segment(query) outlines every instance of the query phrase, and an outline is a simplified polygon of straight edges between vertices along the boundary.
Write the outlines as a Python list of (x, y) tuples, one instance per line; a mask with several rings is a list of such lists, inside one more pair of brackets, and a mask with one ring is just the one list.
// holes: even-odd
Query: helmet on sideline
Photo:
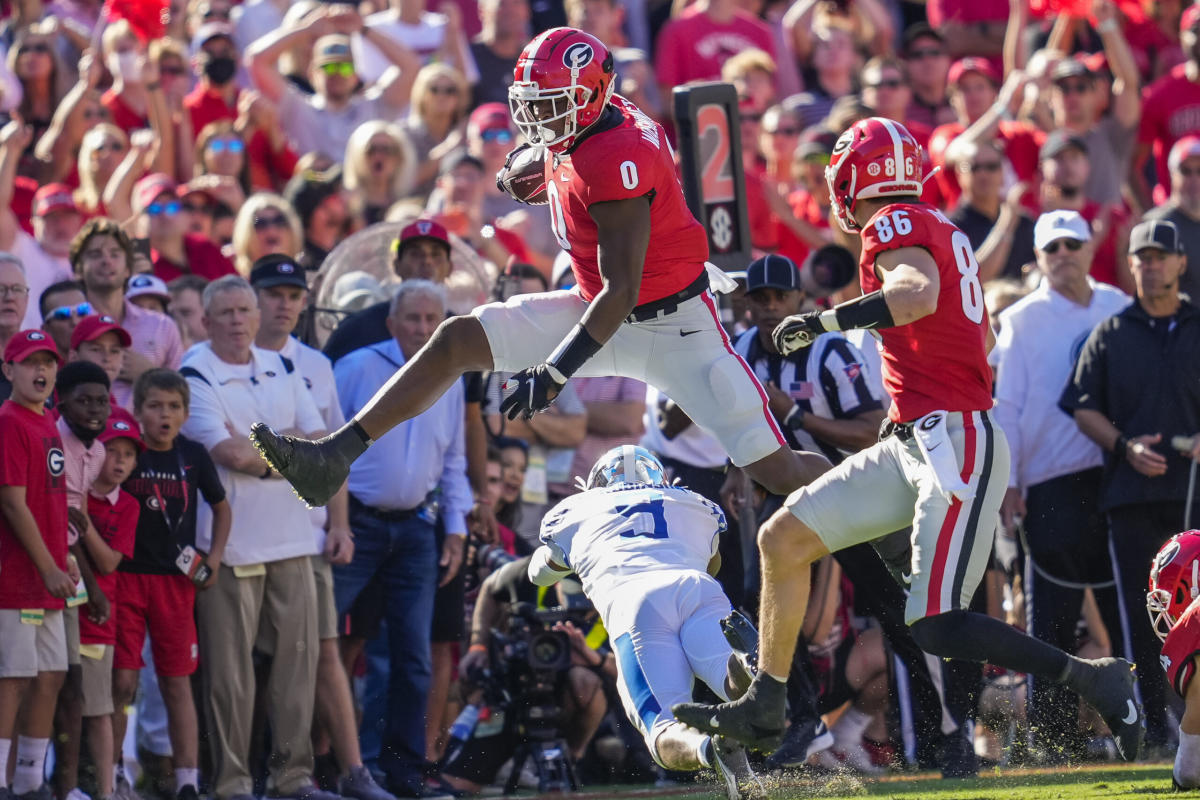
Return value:
[(1146, 597), (1147, 609), (1153, 629), (1160, 639), (1164, 640), (1169, 632), (1190, 605), (1200, 594), (1200, 530), (1189, 530), (1176, 535), (1166, 542), (1152, 560), (1149, 578), (1149, 590)]
[(623, 445), (611, 449), (601, 456), (593, 465), (586, 483), (586, 488), (591, 489), (611, 486), (619, 484), (644, 484), (654, 486), (666, 485), (665, 469), (657, 457), (644, 448), (632, 445)]

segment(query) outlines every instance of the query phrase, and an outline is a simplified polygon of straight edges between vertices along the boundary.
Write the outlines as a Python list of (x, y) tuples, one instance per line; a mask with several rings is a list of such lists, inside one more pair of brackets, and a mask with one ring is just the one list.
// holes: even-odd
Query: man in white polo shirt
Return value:
[[(270, 759), (270, 795), (301, 800), (335, 800), (339, 796), (318, 789), (312, 782), (313, 757), (310, 737), (318, 659), (317, 596), (310, 556), (318, 554), (307, 509), (295, 499), (288, 484), (266, 467), (247, 437), (251, 422), (265, 416), (295, 432), (323, 431), (325, 425), (298, 369), (281, 354), (253, 346), (260, 318), (254, 289), (240, 276), (225, 276), (208, 285), (203, 294), (204, 320), (210, 339), (189, 351), (181, 368), (191, 388), (190, 415), (180, 432), (205, 446), (215, 461), (233, 513), (233, 524), (217, 584), (197, 597), (200, 642), (204, 658), (204, 682), (216, 769), (213, 795), (220, 800), (250, 800), (254, 784), (249, 769), (250, 734), (255, 692), (252, 652), (256, 644), (276, 654), (266, 685), (275, 752)], [(197, 546), (206, 550), (207, 506), (199, 507)]]
[[(1117, 615), (1105, 519), (1099, 508), (1102, 454), (1100, 448), (1080, 432), (1073, 419), (1057, 408), (1062, 389), (1071, 378), (1077, 355), (1094, 326), (1129, 305), (1130, 298), (1118, 289), (1088, 277), (1095, 246), (1086, 220), (1076, 211), (1060, 210), (1041, 214), (1034, 228), (1035, 254), (1043, 278), (1038, 288), (1000, 314), (1001, 330), (992, 359), (997, 368), (995, 417), (1009, 440), (1012, 456), (1008, 487), (1001, 509), (1002, 521), (1010, 530), (1016, 518), (1023, 519), (1027, 542), (1025, 592), (1029, 634), (1070, 652), (1074, 649), (1085, 585), (1091, 584), (1107, 624), (1116, 625)], [(1078, 699), (1064, 687), (1031, 678), (1030, 721), (1040, 747), (1055, 762), (1071, 755)]]

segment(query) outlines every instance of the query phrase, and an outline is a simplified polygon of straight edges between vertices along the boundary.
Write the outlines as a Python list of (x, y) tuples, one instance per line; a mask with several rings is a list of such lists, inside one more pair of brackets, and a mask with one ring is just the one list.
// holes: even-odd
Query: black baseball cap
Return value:
[(327, 198), (341, 190), (342, 186), (342, 168), (339, 163), (322, 172), (308, 171), (293, 176), (286, 185), (283, 192), (284, 199), (295, 209), (303, 225), (307, 226), (316, 210)]
[(1049, 133), (1039, 151), (1039, 161), (1044, 161), (1051, 158), (1055, 158), (1069, 148), (1075, 148), (1085, 155), (1089, 154), (1085, 140), (1078, 135), (1059, 129)]
[(295, 259), (285, 255), (274, 254), (258, 259), (253, 265), (250, 277), (250, 282), (253, 288), (258, 289), (280, 286), (293, 286), (304, 289), (308, 289), (303, 267), (298, 264)]
[(1132, 229), (1130, 235), (1128, 252), (1132, 255), (1144, 249), (1156, 249), (1175, 254), (1183, 254), (1184, 252), (1178, 229), (1174, 223), (1164, 220), (1149, 220), (1140, 223)]
[(746, 292), (750, 293), (763, 288), (774, 288), (784, 290), (801, 290), (800, 275), (796, 265), (790, 258), (776, 254), (769, 254), (750, 263), (746, 270)]

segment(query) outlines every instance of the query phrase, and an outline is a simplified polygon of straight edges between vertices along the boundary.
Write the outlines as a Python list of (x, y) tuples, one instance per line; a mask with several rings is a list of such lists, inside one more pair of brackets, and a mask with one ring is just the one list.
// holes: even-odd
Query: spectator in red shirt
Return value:
[(837, 134), (823, 128), (809, 128), (796, 149), (792, 165), (793, 177), (799, 187), (787, 197), (787, 213), (780, 209), (776, 218), (779, 242), (779, 253), (792, 259), (794, 263), (803, 265), (810, 252), (829, 243), (832, 238), (829, 221), (830, 198), (824, 172), (837, 139)]
[(925, 23), (917, 23), (905, 30), (904, 43), (901, 55), (906, 65), (912, 97), (906, 118), (923, 124), (933, 129), (940, 125), (955, 121), (955, 113), (948, 100), (947, 93), (948, 74), (951, 62), (943, 37)]
[(160, 101), (165, 112), (165, 101), (156, 75), (148, 82), (145, 68), (149, 63), (144, 49), (127, 21), (118, 20), (105, 28), (102, 38), (104, 63), (113, 79), (112, 86), (102, 95), (101, 102), (110, 113), (114, 123), (128, 134), (135, 130), (150, 127), (151, 104), (156, 100)]
[(766, 109), (761, 120), (759, 148), (766, 161), (765, 173), (773, 181), (786, 185), (789, 190), (796, 188), (795, 180), (792, 173), (792, 163), (796, 148), (804, 131), (802, 118), (796, 110), (778, 104)]
[(1130, 227), (1130, 216), (1122, 204), (1101, 204), (1088, 200), (1083, 190), (1093, 166), (1086, 143), (1081, 137), (1064, 131), (1055, 131), (1048, 136), (1039, 153), (1041, 180), (1040, 200), (1042, 213), (1062, 209), (1077, 211), (1091, 226), (1093, 239), (1096, 244), (1090, 275), (1096, 280), (1113, 285), (1132, 295), (1136, 288), (1125, 257)]
[(138, 181), (133, 190), (133, 210), (137, 218), (135, 223), (137, 232), (149, 239), (154, 273), (167, 282), (185, 273), (197, 274), (210, 280), (235, 272), (233, 265), (209, 239), (185, 232), (177, 186), (174, 180), (162, 173), (153, 173)]
[(237, 272), (248, 279), (253, 263), (266, 255), (277, 254), (293, 257), (302, 249), (304, 239), (302, 226), (296, 213), (283, 197), (272, 193), (260, 192), (249, 197), (238, 213), (234, 224), (233, 247)]
[(773, 35), (767, 25), (739, 6), (736, 0), (698, 0), (665, 25), (659, 34), (655, 62), (655, 72), (665, 96), (669, 96), (673, 87), (694, 81), (713, 80), (720, 78), (722, 64), (728, 59), (751, 48), (757, 48), (776, 58)]
[(234, 122), (228, 119), (220, 119), (204, 126), (196, 136), (194, 176), (221, 176), (233, 179), (240, 190), (240, 197), (228, 198), (226, 204), (236, 213), (247, 194), (252, 191), (250, 161), (244, 136), (236, 128)]
[(1004, 0), (930, 0), (925, 7), (930, 26), (942, 36), (952, 56), (974, 56), (989, 57), (994, 64), (998, 61), (1005, 36), (1010, 4)]
[[(133, 471), (139, 450), (144, 447), (133, 425), (124, 417), (112, 416), (98, 438), (107, 453), (100, 474), (93, 482), (87, 496), (88, 523), (80, 534), (98, 586), (111, 603), (117, 603), (118, 579), (116, 569), (123, 559), (132, 556), (139, 512), (139, 502), (119, 487)], [(116, 618), (111, 614), (101, 623), (86, 613), (80, 617), (82, 689), (82, 711), (89, 749), (96, 771), (101, 797), (110, 797), (114, 791), (114, 747), (112, 717), (114, 710), (112, 687), (114, 646), (116, 641)]]
[(185, 234), (193, 234), (208, 239), (219, 246), (225, 241), (216, 223), (218, 211), (229, 214), (240, 208), (246, 196), (237, 178), (224, 175), (207, 174), (196, 177), (184, 184), (180, 184), (177, 190), (184, 222)]
[(756, 48), (752, 48), (728, 59), (721, 68), (720, 80), (733, 84), (740, 101), (756, 112), (761, 113), (776, 102), (775, 80), (777, 65), (773, 58), (766, 52)]
[(193, 131), (199, 132), (210, 123), (225, 119), (232, 120), (237, 117), (237, 103), (239, 92), (235, 79), (238, 68), (237, 52), (234, 42), (234, 27), (226, 22), (210, 22), (200, 26), (191, 40), (192, 64), (197, 77), (195, 86), (183, 101), (190, 118)]
[[(1181, 42), (1188, 59), (1144, 89), (1142, 115), (1132, 162), (1131, 182), (1138, 202), (1145, 208), (1165, 202), (1169, 192), (1168, 156), (1174, 143), (1185, 135), (1200, 132), (1200, 6), (1190, 5), (1184, 12), (1181, 22)], [(1154, 156), (1156, 180), (1152, 190), (1145, 178), (1145, 162), (1152, 151)]]
[[(962, 58), (951, 67), (949, 75), (951, 103), (958, 117), (957, 122), (939, 126), (931, 136), (928, 150), (932, 166), (944, 168), (935, 175), (943, 209), (953, 207), (961, 194), (953, 170), (946, 169), (948, 147), (957, 137), (976, 144), (995, 139), (1003, 144), (1006, 160), (1006, 186), (1021, 180), (1032, 186), (1037, 171), (1038, 151), (1043, 135), (1031, 125), (1006, 118), (1012, 113), (1012, 105), (1018, 101), (1019, 76), (1015, 76), (1001, 88), (999, 72), (985, 58)], [(1026, 205), (1036, 210), (1036, 199), (1027, 194)]]

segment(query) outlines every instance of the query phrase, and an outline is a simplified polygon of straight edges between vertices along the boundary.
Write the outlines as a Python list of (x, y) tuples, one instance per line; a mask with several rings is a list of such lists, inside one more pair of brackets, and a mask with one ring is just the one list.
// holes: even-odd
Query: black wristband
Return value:
[(1125, 460), (1127, 456), (1128, 446), (1128, 440), (1123, 434), (1119, 434), (1114, 442), (1112, 452), (1120, 460)]
[(603, 345), (593, 338), (582, 324), (577, 324), (571, 332), (547, 359), (547, 363), (553, 367), (566, 378), (570, 378), (580, 367), (600, 350)]
[(838, 305), (833, 309), (839, 330), (888, 328), (896, 325), (881, 289), (870, 293)]

